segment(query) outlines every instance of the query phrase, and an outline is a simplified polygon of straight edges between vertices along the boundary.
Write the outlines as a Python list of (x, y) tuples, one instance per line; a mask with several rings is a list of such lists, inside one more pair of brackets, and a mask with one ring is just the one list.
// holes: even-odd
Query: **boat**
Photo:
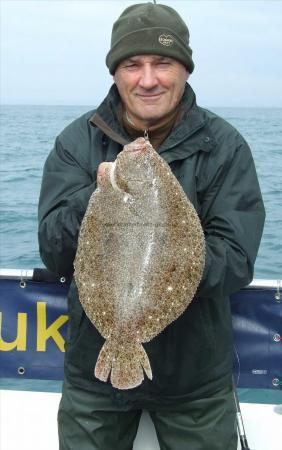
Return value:
[[(64, 343), (67, 330), (67, 302), (68, 280), (63, 277), (59, 279), (46, 270), (41, 268), (29, 270), (0, 269), (0, 293), (1, 297), (0, 310), (0, 450), (54, 450), (58, 448), (56, 415), (60, 399), (63, 375)], [(282, 426), (282, 303), (281, 280), (255, 280), (250, 285), (231, 296), (231, 305), (234, 333), (234, 400), (237, 406), (237, 423), (239, 438), (238, 449), (247, 450), (281, 450)], [(133, 450), (158, 450), (159, 446), (153, 425), (147, 412), (143, 411)]]

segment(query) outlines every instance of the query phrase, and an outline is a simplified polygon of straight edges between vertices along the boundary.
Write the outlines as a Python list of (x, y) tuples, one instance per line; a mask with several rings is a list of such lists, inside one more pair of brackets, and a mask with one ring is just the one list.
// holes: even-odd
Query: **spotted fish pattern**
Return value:
[(125, 146), (114, 163), (103, 163), (103, 174), (98, 176), (97, 188), (91, 196), (81, 227), (78, 242), (78, 247), (74, 264), (75, 270), (74, 276), (78, 289), (80, 301), (87, 316), (105, 340), (98, 357), (94, 373), (95, 377), (103, 381), (108, 381), (109, 377), (113, 387), (120, 389), (131, 389), (141, 384), (144, 379), (144, 371), (150, 380), (153, 376), (149, 359), (142, 344), (150, 341), (182, 314), (194, 297), (203, 273), (205, 248), (204, 235), (197, 213), (168, 165), (153, 148), (148, 140), (139, 138)]

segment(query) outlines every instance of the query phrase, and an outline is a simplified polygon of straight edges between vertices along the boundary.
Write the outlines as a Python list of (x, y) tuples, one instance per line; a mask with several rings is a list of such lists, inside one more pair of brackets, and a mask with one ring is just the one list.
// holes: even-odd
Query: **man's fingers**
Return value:
[(111, 163), (107, 162), (103, 162), (98, 166), (97, 175), (97, 184), (100, 183), (105, 173), (106, 169)]

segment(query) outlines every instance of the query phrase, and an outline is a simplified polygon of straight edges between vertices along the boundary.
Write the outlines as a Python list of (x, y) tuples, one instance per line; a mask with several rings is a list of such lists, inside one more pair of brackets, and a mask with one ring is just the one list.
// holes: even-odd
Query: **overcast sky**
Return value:
[[(42, 104), (97, 105), (105, 96), (112, 82), (105, 65), (105, 57), (109, 47), (112, 24), (126, 7), (139, 1), (109, 0), (1, 0), (1, 104)], [(245, 106), (282, 107), (282, 0), (223, 0), (219, 1), (209, 0), (163, 0), (157, 2), (171, 6), (179, 12), (188, 25), (190, 31), (195, 69), (189, 81), (196, 92), (199, 105), (204, 106)]]

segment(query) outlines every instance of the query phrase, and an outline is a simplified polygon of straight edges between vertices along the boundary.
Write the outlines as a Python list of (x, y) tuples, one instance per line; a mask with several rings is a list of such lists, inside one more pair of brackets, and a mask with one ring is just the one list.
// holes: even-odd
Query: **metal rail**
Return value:
[[(5, 279), (32, 280), (34, 277), (34, 269), (7, 269), (3, 268), (5, 269), (0, 269), (0, 279)], [(248, 286), (243, 289), (256, 288), (271, 288), (276, 289), (280, 291), (282, 284), (282, 280), (268, 279), (254, 279)], [(44, 268), (40, 268), (40, 270), (44, 271)], [(48, 273), (47, 268), (45, 273)]]

